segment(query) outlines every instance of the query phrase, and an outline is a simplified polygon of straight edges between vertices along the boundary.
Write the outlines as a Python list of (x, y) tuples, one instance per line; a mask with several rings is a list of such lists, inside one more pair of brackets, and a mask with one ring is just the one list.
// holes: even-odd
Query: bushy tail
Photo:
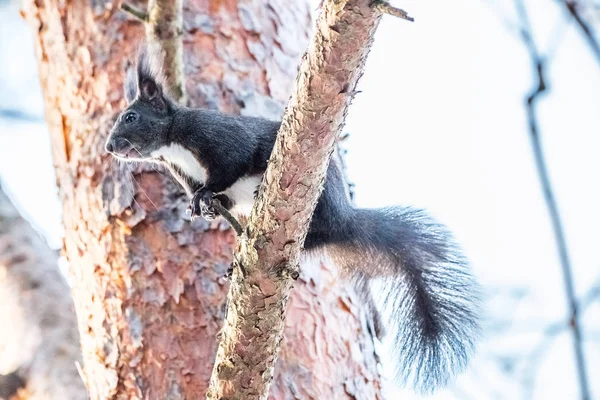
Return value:
[(431, 392), (436, 388), (446, 385), (456, 372), (463, 371), (474, 348), (479, 329), (478, 322), (478, 286), (469, 271), (468, 264), (447, 229), (435, 221), (423, 211), (410, 208), (395, 207), (382, 209), (353, 209), (346, 224), (336, 229), (335, 237), (327, 246), (328, 252), (335, 262), (359, 280), (360, 286), (382, 284), (384, 291), (377, 290), (374, 294), (383, 293), (387, 314), (391, 314), (394, 324), (386, 323), (388, 330), (394, 334), (394, 347), (398, 356), (397, 376), (400, 381), (410, 385), (420, 392)]

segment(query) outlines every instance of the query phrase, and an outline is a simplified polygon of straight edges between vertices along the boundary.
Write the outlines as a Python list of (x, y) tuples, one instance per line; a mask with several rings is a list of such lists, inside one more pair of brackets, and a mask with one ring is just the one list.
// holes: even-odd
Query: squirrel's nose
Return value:
[(113, 153), (114, 149), (114, 144), (112, 140), (108, 140), (105, 146), (105, 148), (106, 152), (111, 153)]

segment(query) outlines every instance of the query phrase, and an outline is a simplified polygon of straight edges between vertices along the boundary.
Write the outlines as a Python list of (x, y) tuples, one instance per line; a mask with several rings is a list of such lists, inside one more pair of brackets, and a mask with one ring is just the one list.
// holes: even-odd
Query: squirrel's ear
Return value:
[(166, 110), (166, 102), (163, 97), (162, 92), (162, 88), (152, 79), (144, 79), (139, 82), (139, 86), (140, 94), (141, 99), (149, 103), (156, 108), (162, 111)]
[(124, 83), (124, 95), (128, 105), (134, 101), (137, 96), (138, 87), (137, 86), (137, 81), (136, 72), (133, 67), (129, 66), (126, 73), (126, 77)]
[(167, 102), (164, 97), (162, 83), (164, 80), (161, 69), (162, 65), (162, 58), (158, 48), (149, 46), (143, 46), (138, 58), (137, 71), (137, 88), (139, 92), (140, 99), (149, 103), (160, 111), (166, 110), (167, 106)]

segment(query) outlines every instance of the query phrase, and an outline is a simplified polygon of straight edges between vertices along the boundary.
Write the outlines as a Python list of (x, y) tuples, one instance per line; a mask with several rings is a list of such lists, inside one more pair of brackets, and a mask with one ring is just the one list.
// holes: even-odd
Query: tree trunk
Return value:
[[(36, 46), (59, 190), (63, 205), (65, 232), (64, 249), (69, 261), (82, 344), (85, 378), (91, 399), (189, 399), (202, 397), (207, 388), (217, 346), (216, 338), (224, 317), (227, 282), (223, 278), (230, 264), (235, 238), (222, 221), (209, 224), (202, 220), (191, 222), (184, 216), (188, 200), (165, 172), (117, 164), (103, 152), (104, 140), (117, 112), (124, 107), (121, 86), (127, 61), (133, 59), (145, 27), (117, 10), (116, 3), (46, 0), (28, 0), (24, 12), (37, 34)], [(312, 26), (306, 1), (190, 1), (184, 5), (184, 56), (187, 95), (191, 103), (232, 113), (280, 118)], [(364, 309), (349, 286), (338, 279), (336, 267), (324, 262), (304, 263), (288, 306), (285, 336), (270, 397), (274, 399), (380, 399), (380, 386), (372, 340), (367, 326)]]
[(0, 398), (7, 399), (48, 400), (82, 400), (87, 398), (84, 386), (75, 365), (81, 359), (76, 319), (68, 286), (58, 270), (57, 255), (47, 247), (43, 240), (19, 214), (0, 187), (0, 326), (2, 330), (0, 337)]

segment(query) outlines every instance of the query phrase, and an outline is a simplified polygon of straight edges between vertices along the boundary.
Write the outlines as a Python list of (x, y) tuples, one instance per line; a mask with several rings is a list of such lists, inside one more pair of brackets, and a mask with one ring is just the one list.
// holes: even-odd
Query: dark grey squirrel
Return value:
[[(396, 370), (398, 379), (421, 392), (429, 392), (448, 383), (455, 374), (464, 370), (474, 349), (479, 330), (478, 286), (463, 255), (448, 230), (421, 210), (405, 207), (393, 207), (378, 209), (361, 209), (353, 207), (347, 195), (342, 174), (336, 162), (332, 161), (328, 169), (326, 181), (311, 222), (304, 246), (305, 251), (325, 251), (346, 275), (353, 278), (368, 299), (376, 286), (392, 321), (385, 326), (394, 333), (394, 347), (398, 361)], [(189, 108), (173, 102), (165, 91), (161, 53), (144, 45), (139, 54), (136, 67), (128, 70), (124, 89), (128, 106), (117, 118), (106, 145), (107, 152), (126, 161), (155, 162), (166, 166), (192, 199), (191, 204), (192, 217), (215, 218), (212, 200), (216, 196), (226, 208), (239, 215), (249, 215), (281, 123), (260, 118), (231, 115), (205, 109)]]

